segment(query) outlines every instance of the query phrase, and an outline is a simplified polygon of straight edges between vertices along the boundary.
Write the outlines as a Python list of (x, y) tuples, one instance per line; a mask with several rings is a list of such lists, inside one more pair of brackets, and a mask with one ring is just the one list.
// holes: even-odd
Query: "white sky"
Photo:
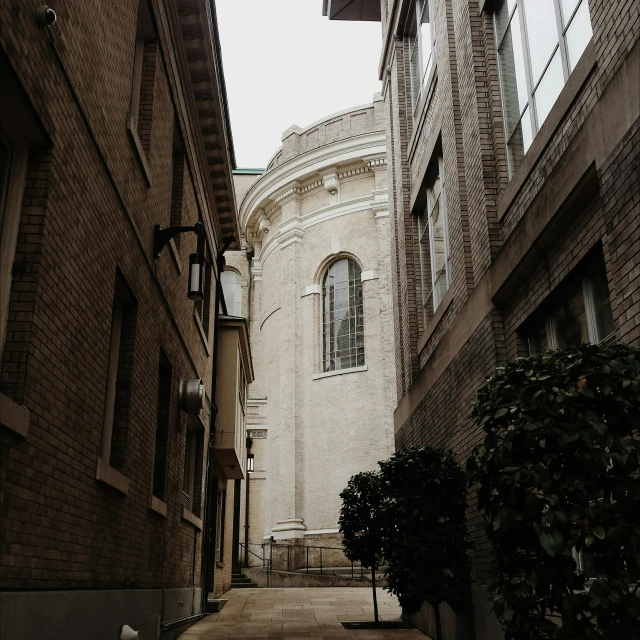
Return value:
[(241, 168), (264, 168), (281, 143), (281, 134), (293, 124), (304, 127), (336, 111), (371, 102), (375, 93), (381, 91), (377, 73), (381, 47), (381, 23), (371, 23), (330, 21), (322, 15), (322, 0), (216, 0), (216, 5), (237, 166)]

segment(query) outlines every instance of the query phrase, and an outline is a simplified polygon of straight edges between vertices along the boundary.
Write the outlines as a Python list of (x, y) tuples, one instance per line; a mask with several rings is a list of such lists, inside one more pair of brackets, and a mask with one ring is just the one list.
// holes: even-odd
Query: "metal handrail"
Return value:
[[(249, 549), (247, 545), (247, 551), (252, 555), (262, 562), (264, 562), (264, 558), (260, 556), (254, 552), (250, 549)], [(242, 551), (245, 547), (244, 543), (238, 543)], [(258, 545), (261, 546), (263, 545)]]

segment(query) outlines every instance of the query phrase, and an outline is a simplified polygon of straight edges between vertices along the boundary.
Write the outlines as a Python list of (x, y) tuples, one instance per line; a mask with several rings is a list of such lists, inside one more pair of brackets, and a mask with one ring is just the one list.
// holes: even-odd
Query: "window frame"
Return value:
[[(575, 291), (582, 290), (588, 339), (590, 344), (601, 344), (611, 341), (615, 336), (615, 329), (606, 335), (600, 335), (601, 331), (597, 321), (594, 280), (598, 275), (598, 271), (603, 270), (600, 275), (606, 276), (606, 270), (603, 263), (594, 265), (587, 275), (575, 280)], [(557, 297), (559, 292), (555, 291), (556, 302), (550, 306), (538, 320), (538, 326), (544, 326), (547, 344), (546, 350), (553, 350), (561, 348), (558, 329), (555, 318), (558, 311)], [(532, 347), (533, 330), (530, 322), (526, 334), (527, 348), (530, 356), (545, 350)], [(607, 288), (609, 295), (609, 303), (611, 300), (611, 294), (607, 284)], [(565, 290), (565, 287), (561, 285), (560, 290)]]
[[(436, 163), (437, 172), (427, 184), (426, 189), (426, 204), (417, 216), (417, 222), (419, 241), (419, 255), (422, 296), (423, 316), (425, 327), (429, 318), (433, 316), (439, 307), (451, 286), (451, 270), (450, 249), (445, 185), (443, 156), (438, 154)], [(436, 286), (440, 272), (436, 273), (435, 266), (435, 252), (433, 226), (433, 212), (437, 202), (440, 202), (440, 213), (443, 222), (445, 263), (445, 274), (446, 288), (442, 295), (438, 295), (438, 290)], [(428, 249), (429, 255), (428, 272), (426, 266), (425, 252), (423, 248), (425, 234), (428, 234)], [(438, 179), (440, 183), (440, 193), (438, 197), (434, 196), (432, 187)], [(432, 309), (428, 310), (429, 300), (433, 300)]]
[[(414, 0), (409, 19), (409, 30), (415, 29), (415, 35), (409, 34), (409, 53), (412, 111), (414, 119), (418, 116), (417, 112), (424, 90), (429, 84), (429, 80), (436, 65), (435, 59), (436, 51), (436, 37), (434, 21), (433, 0)], [(429, 60), (424, 65), (424, 53), (421, 34), (423, 25), (422, 21), (425, 11), (425, 5), (429, 18), (429, 37), (431, 44)], [(414, 68), (414, 61), (413, 54), (417, 48), (417, 62), (418, 72)], [(418, 81), (416, 87), (416, 78)]]
[[(232, 268), (225, 266), (225, 268), (220, 275), (224, 299), (228, 315), (235, 317), (244, 317), (242, 314), (242, 276), (239, 272)], [(230, 310), (229, 300), (225, 294), (225, 273), (232, 274), (237, 277), (237, 282), (227, 283), (227, 286), (232, 286), (237, 287), (238, 299), (234, 295), (233, 302), (234, 307), (233, 311), (235, 311), (235, 307), (240, 306), (240, 313), (237, 315)]]
[[(523, 158), (550, 113), (545, 116), (545, 120), (539, 123), (538, 108), (536, 100), (536, 93), (559, 49), (563, 76), (563, 88), (578, 62), (578, 59), (571, 68), (569, 59), (566, 36), (568, 31), (582, 6), (585, 2), (591, 20), (588, 0), (579, 0), (568, 19), (563, 18), (562, 0), (552, 0), (554, 8), (554, 19), (558, 41), (549, 55), (537, 81), (534, 84), (525, 4), (526, 0), (513, 0), (513, 6), (508, 12), (503, 32), (499, 33), (497, 19), (499, 8), (493, 14), (493, 20), (496, 54), (498, 65), (499, 82), (503, 117), (509, 179), (512, 178), (519, 165), (513, 166), (511, 142), (521, 126), (527, 110), (531, 134), (531, 141), (525, 149), (523, 141)], [(527, 96), (527, 103), (519, 112), (518, 118), (509, 133), (509, 121), (505, 96), (505, 74), (501, 60), (500, 50), (512, 25), (516, 10), (518, 12), (520, 32), (525, 71), (525, 84)], [(500, 7), (509, 0), (503, 0)], [(553, 104), (557, 103), (557, 96)]]
[[(321, 336), (322, 344), (321, 353), (322, 357), (321, 366), (321, 372), (326, 373), (338, 372), (366, 366), (366, 358), (364, 322), (364, 295), (362, 279), (362, 267), (352, 256), (342, 255), (328, 265), (324, 271), (321, 288)], [(336, 320), (331, 318), (335, 313), (335, 285), (329, 290), (327, 282), (331, 269), (344, 260), (347, 264), (347, 307), (348, 311), (343, 321), (349, 322), (353, 319), (354, 327), (353, 338), (355, 346), (347, 349), (349, 353), (348, 357), (340, 356), (341, 366), (336, 368), (337, 353), (343, 351), (334, 348), (337, 341), (332, 329)], [(354, 278), (350, 277), (352, 264), (356, 274)], [(348, 366), (342, 366), (342, 359), (349, 360)], [(358, 339), (361, 334), (362, 346), (358, 347)], [(361, 304), (358, 304), (358, 289), (360, 292)], [(351, 343), (351, 330), (349, 330), (349, 342)], [(329, 307), (327, 309), (327, 296), (330, 296), (328, 303)], [(327, 339), (331, 345), (327, 349)], [(355, 359), (355, 364), (351, 364), (351, 359)], [(358, 307), (362, 308), (359, 316)]]

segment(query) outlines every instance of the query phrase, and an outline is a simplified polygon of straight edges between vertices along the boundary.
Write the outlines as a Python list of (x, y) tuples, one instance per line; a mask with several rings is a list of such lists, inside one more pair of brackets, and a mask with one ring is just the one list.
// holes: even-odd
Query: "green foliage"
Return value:
[(386, 461), (379, 463), (386, 497), (385, 508), (388, 524), (384, 552), (387, 565), (385, 571), (389, 590), (397, 596), (406, 613), (417, 613), (425, 600), (435, 607), (445, 601), (458, 611), (464, 608), (468, 591), (470, 560), (466, 552), (470, 545), (467, 540), (465, 515), (466, 509), (466, 477), (452, 453), (425, 447), (399, 451)]
[(383, 538), (385, 529), (383, 520), (384, 516), (382, 507), (384, 499), (380, 475), (374, 472), (363, 472), (351, 477), (347, 486), (341, 493), (342, 505), (339, 520), (340, 531), (343, 535), (342, 543), (347, 557), (352, 562), (358, 561), (365, 567), (377, 569), (382, 561)]
[[(640, 603), (636, 586), (640, 578), (640, 349), (619, 345), (608, 347), (587, 346), (547, 352), (508, 364), (479, 392), (474, 417), (488, 435), (468, 460), (467, 469), (471, 483), (478, 483), (478, 506), (484, 511), (488, 536), (494, 551), (493, 578), (489, 593), (508, 640), (598, 638), (625, 640), (640, 638)], [(571, 549), (587, 554), (599, 569), (595, 579), (578, 570)]]

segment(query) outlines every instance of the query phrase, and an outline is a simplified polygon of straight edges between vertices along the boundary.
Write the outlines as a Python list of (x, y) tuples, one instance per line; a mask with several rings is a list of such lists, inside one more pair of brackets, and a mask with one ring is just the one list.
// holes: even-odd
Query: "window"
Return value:
[(112, 317), (105, 411), (103, 435), (102, 458), (110, 466), (121, 471), (125, 469), (128, 435), (129, 411), (133, 374), (134, 354), (137, 311), (137, 305), (134, 297), (122, 276), (118, 273), (116, 280)]
[(22, 201), (27, 172), (28, 156), (28, 147), (14, 147), (0, 132), (0, 254), (2, 258), (0, 274), (0, 356), (3, 350), (7, 327), (12, 279), (12, 269), (16, 251), (22, 208)]
[(613, 317), (604, 264), (597, 264), (589, 269), (584, 277), (573, 279), (559, 289), (555, 296), (556, 303), (546, 309), (546, 313), (534, 320), (527, 333), (530, 354), (538, 353), (548, 349), (564, 348), (585, 343), (600, 343), (610, 338), (614, 333)]
[[(184, 173), (184, 153), (182, 144), (177, 126), (177, 122), (174, 117), (173, 151), (172, 156), (172, 186), (171, 203), (170, 226), (182, 226), (183, 201)], [(179, 253), (180, 247), (180, 234), (174, 237), (175, 245)]]
[(202, 426), (196, 419), (190, 419), (188, 423), (185, 448), (185, 456), (182, 501), (183, 507), (199, 517), (200, 509), (202, 486), (203, 441), (204, 439)]
[(323, 287), (323, 359), (325, 372), (365, 365), (363, 317), (363, 296), (360, 266), (352, 259), (343, 259), (333, 263), (325, 275)]
[(221, 273), (221, 280), (224, 298), (226, 305), (227, 313), (231, 316), (242, 317), (242, 300), (241, 277), (237, 272), (226, 270)]
[(494, 22), (498, 54), (510, 175), (514, 173), (557, 99), (570, 74), (575, 67), (591, 38), (592, 31), (587, 0), (504, 0), (494, 15)]
[(410, 59), (412, 106), (416, 107), (423, 88), (428, 80), (433, 64), (435, 49), (435, 31), (431, 9), (432, 3), (427, 0), (416, 0), (414, 10), (410, 19), (409, 38), (409, 51)]
[(130, 128), (138, 137), (141, 146), (145, 154), (149, 155), (151, 136), (152, 111), (154, 91), (157, 50), (157, 42), (153, 22), (147, 0), (140, 0), (138, 10), (132, 90), (130, 112)]
[(164, 501), (165, 497), (166, 471), (168, 448), (168, 440), (170, 409), (172, 374), (172, 368), (165, 354), (161, 352), (160, 357), (158, 373), (157, 418), (157, 423), (155, 439), (153, 481), (153, 495)]
[(217, 495), (217, 505), (216, 528), (216, 560), (219, 562), (224, 562), (225, 522), (226, 500), (226, 490), (219, 488)]
[(450, 265), (447, 218), (446, 211), (443, 163), (443, 158), (439, 157), (430, 169), (431, 175), (428, 179), (426, 194), (426, 209), (417, 218), (420, 249), (420, 260), (422, 291), (425, 324), (439, 306), (450, 285)]

